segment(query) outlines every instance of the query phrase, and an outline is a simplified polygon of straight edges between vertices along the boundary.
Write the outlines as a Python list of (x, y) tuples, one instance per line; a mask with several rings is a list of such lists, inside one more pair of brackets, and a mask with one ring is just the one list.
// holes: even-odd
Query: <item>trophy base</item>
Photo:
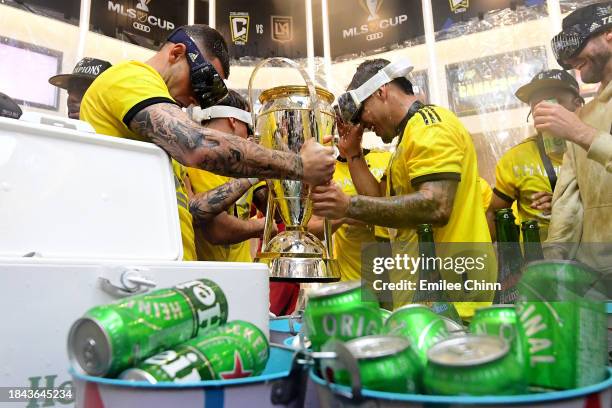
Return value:
[(341, 279), (336, 260), (329, 258), (326, 248), (316, 237), (307, 231), (299, 230), (287, 230), (279, 234), (271, 240), (263, 251), (257, 254), (255, 261), (268, 264), (270, 271), (270, 280), (274, 281), (295, 282), (334, 282)]

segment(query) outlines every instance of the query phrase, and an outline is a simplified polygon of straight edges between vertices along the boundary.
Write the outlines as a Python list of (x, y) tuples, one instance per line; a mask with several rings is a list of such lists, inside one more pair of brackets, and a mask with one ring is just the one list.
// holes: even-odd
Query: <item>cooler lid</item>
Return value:
[(173, 171), (167, 153), (153, 144), (94, 134), (47, 125), (0, 118), (0, 256), (21, 256), (35, 252), (46, 258), (67, 258), (175, 260), (182, 259), (182, 246)]

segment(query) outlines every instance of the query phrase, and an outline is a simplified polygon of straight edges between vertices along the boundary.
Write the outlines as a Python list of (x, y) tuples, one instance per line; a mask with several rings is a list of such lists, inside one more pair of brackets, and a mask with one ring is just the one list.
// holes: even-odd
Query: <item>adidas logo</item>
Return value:
[(195, 62), (198, 56), (198, 54), (194, 53), (188, 53), (189, 56), (193, 63), (194, 62)]
[(591, 32), (596, 30), (597, 29), (601, 27), (601, 25), (596, 22), (593, 22), (589, 28)]

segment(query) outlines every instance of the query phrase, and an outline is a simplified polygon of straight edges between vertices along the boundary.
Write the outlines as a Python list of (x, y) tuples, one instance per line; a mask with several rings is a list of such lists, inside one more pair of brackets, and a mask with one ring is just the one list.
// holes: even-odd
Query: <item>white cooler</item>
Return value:
[(0, 308), (3, 312), (0, 346), (0, 394), (0, 406), (36, 408), (73, 405), (73, 399), (35, 400), (7, 403), (9, 389), (20, 387), (68, 389), (72, 387), (66, 343), (70, 325), (89, 308), (127, 296), (170, 286), (197, 278), (206, 278), (216, 282), (226, 295), (229, 307), (228, 320), (240, 319), (250, 321), (268, 334), (268, 270), (264, 265), (241, 263), (182, 262), (182, 247), (173, 173), (167, 154), (155, 145), (61, 128), (61, 117), (52, 126), (0, 118)]

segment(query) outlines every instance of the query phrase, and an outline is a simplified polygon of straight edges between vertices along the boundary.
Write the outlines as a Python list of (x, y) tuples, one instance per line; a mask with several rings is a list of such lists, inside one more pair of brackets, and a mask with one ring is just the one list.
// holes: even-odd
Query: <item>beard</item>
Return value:
[(580, 71), (582, 81), (586, 83), (593, 84), (601, 82), (604, 76), (606, 66), (612, 57), (612, 51), (609, 50), (607, 46), (596, 49), (594, 53), (590, 57), (591, 67)]

